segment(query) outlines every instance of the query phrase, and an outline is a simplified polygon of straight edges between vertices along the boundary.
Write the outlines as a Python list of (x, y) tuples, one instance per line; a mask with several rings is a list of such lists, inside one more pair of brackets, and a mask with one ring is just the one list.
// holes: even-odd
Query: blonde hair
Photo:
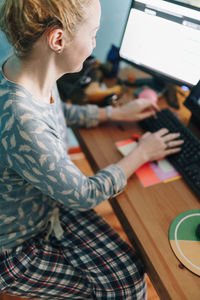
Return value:
[(93, 0), (3, 0), (0, 9), (0, 28), (5, 34), (8, 40), (13, 46), (16, 51), (16, 54), (20, 56), (26, 56), (31, 50), (35, 42), (49, 29), (55, 26), (61, 27), (68, 32), (70, 38), (72, 38), (78, 27), (84, 20), (87, 16), (87, 8)]

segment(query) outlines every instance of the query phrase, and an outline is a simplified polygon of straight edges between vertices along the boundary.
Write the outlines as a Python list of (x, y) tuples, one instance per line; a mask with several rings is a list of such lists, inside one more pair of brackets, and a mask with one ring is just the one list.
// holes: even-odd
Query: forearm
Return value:
[(94, 105), (76, 105), (63, 103), (62, 102), (64, 115), (67, 122), (67, 125), (73, 127), (95, 127), (98, 125), (99, 121), (99, 111), (98, 106)]
[(117, 165), (121, 168), (125, 175), (127, 179), (141, 166), (148, 161), (147, 160), (147, 159), (141, 150), (140, 147), (136, 147), (133, 151), (123, 158), (117, 163), (115, 164)]
[(94, 127), (98, 125), (98, 123), (100, 123), (112, 120), (113, 121), (123, 121), (125, 118), (119, 107), (114, 107), (110, 106), (109, 110), (95, 106), (97, 105), (88, 105), (82, 106), (67, 104), (63, 103), (63, 109), (65, 117), (69, 126), (90, 127)]

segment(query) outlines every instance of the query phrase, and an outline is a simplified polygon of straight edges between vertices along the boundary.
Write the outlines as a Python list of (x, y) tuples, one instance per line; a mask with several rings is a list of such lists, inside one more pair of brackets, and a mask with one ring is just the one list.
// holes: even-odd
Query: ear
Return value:
[(51, 50), (57, 53), (60, 53), (62, 51), (64, 44), (64, 32), (62, 28), (55, 28), (51, 30), (48, 35), (48, 43)]

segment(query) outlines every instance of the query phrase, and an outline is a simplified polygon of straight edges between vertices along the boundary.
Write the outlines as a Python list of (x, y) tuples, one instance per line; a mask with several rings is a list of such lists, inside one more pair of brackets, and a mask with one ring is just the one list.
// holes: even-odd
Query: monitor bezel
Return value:
[[(120, 56), (119, 56), (120, 58), (120, 60), (125, 62), (141, 70), (142, 71), (151, 75), (155, 78), (159, 80), (161, 80), (165, 82), (170, 82), (176, 85), (181, 86), (187, 86), (190, 90), (194, 85), (187, 82), (181, 81), (174, 78), (161, 73), (159, 71), (153, 70), (149, 68), (136, 63), (129, 60)], [(130, 13), (132, 8), (135, 1), (136, 0), (132, 0), (128, 12), (124, 28), (121, 39), (119, 49), (119, 54), (120, 55), (120, 50), (122, 45), (123, 39), (126, 29)], [(199, 8), (195, 6), (184, 3), (178, 2), (180, 1), (168, 0), (163, 0), (163, 1), (179, 5), (189, 8), (194, 9), (198, 11), (200, 11), (200, 8)]]

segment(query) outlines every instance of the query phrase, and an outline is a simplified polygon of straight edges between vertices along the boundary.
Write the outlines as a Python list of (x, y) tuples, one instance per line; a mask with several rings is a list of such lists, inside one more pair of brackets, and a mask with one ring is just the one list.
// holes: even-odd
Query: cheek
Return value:
[(96, 49), (96, 40), (97, 39), (93, 40), (92, 45), (92, 51), (95, 47)]
[(84, 62), (91, 54), (94, 48), (94, 44), (92, 40), (91, 42), (91, 39), (84, 39), (84, 41), (80, 42), (79, 41), (77, 42), (72, 45), (71, 46), (69, 50), (66, 54), (66, 57), (68, 57), (68, 61), (70, 72), (79, 72), (82, 68)]
[(91, 47), (89, 48), (81, 47), (83, 48), (75, 49), (78, 51), (74, 51), (73, 56), (72, 58), (71, 56), (71, 62), (72, 68), (74, 72), (78, 72), (81, 71), (81, 70), (83, 66), (84, 61), (91, 55), (92, 51), (91, 52)]
[(89, 41), (83, 45), (80, 49), (80, 54), (79, 52), (80, 58), (81, 56), (84, 60), (85, 59), (92, 53), (93, 49), (93, 43), (92, 45), (91, 41)]
[(80, 38), (81, 42), (77, 45), (77, 50), (80, 51), (80, 56), (82, 52), (82, 55), (87, 55), (87, 54), (92, 52), (94, 45), (94, 41), (95, 41), (93, 38), (92, 40), (90, 36), (84, 37), (84, 36)]

